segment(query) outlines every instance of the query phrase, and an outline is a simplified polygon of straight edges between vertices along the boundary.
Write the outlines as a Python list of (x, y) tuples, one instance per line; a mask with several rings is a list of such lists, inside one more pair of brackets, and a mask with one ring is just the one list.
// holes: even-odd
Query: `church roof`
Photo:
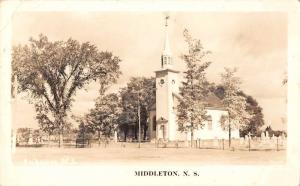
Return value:
[(162, 54), (166, 56), (170, 56), (172, 55), (169, 42), (168, 31), (168, 22), (169, 16), (166, 16), (165, 32), (165, 39), (163, 52)]
[(211, 93), (206, 97), (205, 101), (206, 103), (206, 105), (205, 103), (206, 107), (210, 107), (223, 109), (223, 105), (221, 99), (216, 96), (215, 94)]
[[(206, 108), (211, 109), (224, 110), (224, 109), (221, 99), (217, 97), (217, 96), (212, 93), (208, 95), (205, 100), (205, 104)], [(181, 98), (182, 97), (178, 94), (174, 93), (172, 93), (173, 96), (180, 100)], [(156, 104), (154, 104), (152, 105), (150, 110), (152, 111), (156, 110)]]
[(163, 123), (169, 122), (168, 121), (168, 120), (162, 117), (158, 118), (156, 121), (158, 124)]
[(165, 40), (163, 52), (162, 54), (166, 56), (171, 56), (172, 55), (170, 47), (168, 33), (166, 29)]
[[(220, 98), (218, 98), (215, 94), (211, 93), (206, 97), (207, 98), (203, 101), (205, 102), (205, 106), (208, 107), (217, 108), (221, 108), (219, 109), (223, 108), (222, 102)], [(179, 94), (173, 93), (172, 93), (174, 97), (176, 97), (178, 99), (182, 99), (182, 98)]]
[(162, 73), (169, 72), (179, 73), (180, 71), (168, 68), (164, 69), (155, 71), (156, 74)]

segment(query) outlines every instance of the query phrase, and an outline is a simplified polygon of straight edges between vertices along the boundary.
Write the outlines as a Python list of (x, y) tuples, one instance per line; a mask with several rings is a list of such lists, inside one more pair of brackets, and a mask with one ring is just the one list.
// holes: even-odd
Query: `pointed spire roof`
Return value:
[(166, 16), (165, 32), (165, 40), (163, 52), (163, 55), (166, 55), (171, 56), (172, 53), (171, 52), (169, 41), (168, 32), (168, 22), (167, 22), (169, 18), (169, 16)]

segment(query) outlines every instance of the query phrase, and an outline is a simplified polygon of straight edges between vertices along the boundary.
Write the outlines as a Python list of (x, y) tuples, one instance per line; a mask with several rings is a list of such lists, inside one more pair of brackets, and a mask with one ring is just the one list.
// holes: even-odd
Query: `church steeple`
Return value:
[(166, 16), (165, 19), (166, 23), (165, 21), (165, 40), (164, 47), (161, 57), (161, 66), (163, 69), (167, 69), (172, 67), (173, 62), (172, 55), (169, 43), (168, 32), (168, 22), (169, 16)]
[(155, 132), (156, 140), (161, 138), (165, 140), (175, 141), (178, 129), (176, 121), (177, 116), (175, 110), (177, 103), (176, 98), (173, 96), (179, 94), (179, 82), (178, 77), (179, 71), (174, 70), (172, 66), (173, 66), (173, 59), (170, 47), (168, 35), (168, 22), (169, 16), (166, 16), (165, 21), (165, 40), (163, 48), (161, 55), (161, 69), (155, 71), (156, 83), (156, 115), (157, 127)]

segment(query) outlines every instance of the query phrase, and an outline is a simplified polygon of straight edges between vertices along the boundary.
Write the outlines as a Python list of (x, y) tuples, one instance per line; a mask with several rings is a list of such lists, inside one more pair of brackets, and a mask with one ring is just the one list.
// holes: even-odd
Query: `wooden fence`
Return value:
[[(231, 151), (238, 150), (250, 151), (261, 150), (277, 150), (277, 151), (286, 149), (286, 139), (282, 139), (281, 137), (275, 137), (271, 138), (267, 138), (263, 139), (259, 138), (252, 138), (254, 139), (248, 138), (232, 139), (229, 147), (229, 140), (221, 139), (197, 139), (193, 141), (192, 148), (205, 149), (210, 149), (229, 150), (233, 150)], [(162, 140), (158, 140), (156, 143), (156, 147), (159, 148), (184, 148), (191, 147), (191, 142), (189, 141), (181, 141), (165, 142)]]
[[(231, 139), (231, 144), (229, 147), (229, 140), (223, 139), (197, 139), (193, 141), (192, 148), (203, 149), (233, 150), (231, 151), (238, 150), (250, 151), (261, 150), (277, 150), (277, 151), (286, 149), (286, 138), (278, 137), (274, 137), (270, 138), (247, 138)], [(119, 142), (115, 143), (111, 140), (107, 139), (75, 139), (77, 140), (69, 139), (64, 139), (63, 143), (63, 147), (68, 148), (88, 148), (99, 147), (130, 148), (134, 148), (138, 147), (138, 141), (130, 142)], [(154, 142), (144, 141), (141, 142), (141, 148), (191, 148), (191, 141), (165, 141), (161, 139)], [(59, 147), (59, 140), (51, 140), (49, 141), (45, 140), (42, 142), (29, 144), (25, 142), (19, 144), (16, 146), (23, 147)]]

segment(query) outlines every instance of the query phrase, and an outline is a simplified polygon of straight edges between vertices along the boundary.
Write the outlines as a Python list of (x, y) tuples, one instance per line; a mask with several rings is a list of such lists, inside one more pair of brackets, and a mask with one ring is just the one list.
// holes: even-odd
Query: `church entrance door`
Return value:
[(166, 134), (165, 131), (165, 126), (163, 125), (161, 125), (159, 131), (159, 138), (165, 139)]

